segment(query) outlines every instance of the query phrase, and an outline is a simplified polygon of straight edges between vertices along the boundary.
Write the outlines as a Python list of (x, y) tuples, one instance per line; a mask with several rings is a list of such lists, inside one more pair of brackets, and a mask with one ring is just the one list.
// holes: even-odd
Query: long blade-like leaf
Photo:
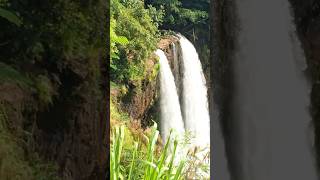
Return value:
[(19, 18), (18, 16), (11, 12), (2, 8), (0, 8), (0, 17), (2, 17), (6, 19), (10, 22), (17, 25), (17, 26), (21, 26), (22, 22)]
[(136, 141), (134, 144), (134, 148), (132, 161), (130, 167), (129, 175), (128, 180), (131, 180), (132, 173), (133, 169), (136, 156), (136, 155), (138, 148), (138, 144)]

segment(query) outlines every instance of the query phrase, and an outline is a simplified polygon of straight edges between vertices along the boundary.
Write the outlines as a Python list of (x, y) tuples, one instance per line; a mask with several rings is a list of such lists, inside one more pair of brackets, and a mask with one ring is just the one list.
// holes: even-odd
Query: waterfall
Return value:
[[(206, 84), (199, 57), (193, 44), (184, 37), (179, 35), (180, 40), (179, 41), (180, 46), (178, 49), (175, 44), (171, 44), (173, 56), (172, 56), (174, 76), (173, 76), (166, 57), (163, 51), (157, 50), (156, 54), (160, 57), (160, 83), (161, 89), (160, 93), (161, 125), (161, 130), (162, 138), (165, 140), (171, 128), (176, 130), (178, 132), (183, 143), (186, 137), (190, 137), (185, 135), (185, 131), (191, 134), (190, 144), (179, 148), (177, 151), (177, 159), (186, 158), (186, 154), (189, 149), (196, 153), (194, 155), (201, 161), (202, 165), (206, 165), (209, 166), (210, 160), (208, 156), (210, 143), (210, 127)], [(193, 169), (189, 169), (190, 173), (194, 173), (206, 179), (209, 178), (209, 173), (198, 167), (194, 167)], [(179, 102), (181, 102), (181, 110)], [(199, 163), (198, 161), (194, 163)]]
[(311, 118), (308, 109), (310, 88), (302, 72), (304, 60), (301, 48), (296, 36), (287, 0), (236, 0), (237, 12), (240, 25), (240, 30), (238, 34), (238, 47), (235, 55), (233, 71), (234, 75), (234, 93), (232, 131), (232, 142), (238, 142), (230, 145), (236, 158), (231, 163), (235, 164), (234, 179), (241, 180), (317, 180), (317, 176), (311, 144), (311, 136), (313, 136), (311, 125)]
[(157, 50), (156, 53), (159, 57), (160, 69), (160, 100), (161, 122), (161, 133), (163, 141), (165, 142), (172, 128), (175, 131), (177, 135), (183, 135), (184, 133), (184, 124), (182, 119), (180, 106), (179, 99), (177, 92), (173, 75), (169, 66), (168, 61), (163, 51), (161, 50)]
[(181, 61), (183, 68), (183, 78), (182, 76), (183, 85), (182, 98), (183, 116), (185, 124), (185, 129), (190, 132), (194, 135), (193, 144), (199, 146), (208, 146), (210, 143), (210, 126), (208, 106), (207, 93), (206, 82), (202, 71), (202, 67), (196, 50), (192, 43), (183, 36), (179, 35), (180, 39), (181, 55), (182, 53)]

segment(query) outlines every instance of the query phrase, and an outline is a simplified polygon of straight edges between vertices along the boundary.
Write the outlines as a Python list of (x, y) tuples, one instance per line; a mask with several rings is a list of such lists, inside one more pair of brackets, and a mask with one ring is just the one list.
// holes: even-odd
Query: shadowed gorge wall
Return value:
[(310, 108), (314, 126), (315, 132), (315, 145), (317, 153), (317, 158), (318, 168), (319, 170), (320, 156), (319, 158), (320, 150), (320, 116), (319, 112), (320, 108), (319, 98), (320, 96), (319, 89), (319, 85), (318, 81), (320, 80), (320, 70), (319, 66), (320, 58), (320, 43), (320, 3), (315, 0), (302, 1), (296, 0), (290, 0), (293, 6), (293, 10), (295, 17), (295, 21), (297, 28), (300, 40), (303, 45), (303, 47), (306, 57), (308, 65), (307, 75), (308, 75), (311, 81), (312, 86), (311, 93), (311, 104)]
[[(231, 119), (235, 118), (230, 111), (231, 110), (230, 103), (234, 98), (231, 92), (235, 89), (232, 85), (234, 81), (231, 69), (234, 67), (234, 59), (233, 55), (235, 51), (235, 43), (237, 40), (237, 30), (239, 29), (237, 13), (238, 13), (232, 1), (218, 1), (211, 1), (211, 39), (213, 43), (211, 45), (211, 66), (213, 70), (211, 74), (214, 84), (212, 84), (213, 88), (213, 98), (211, 97), (210, 103), (214, 99), (217, 104), (219, 111), (219, 115), (222, 126), (225, 142), (226, 140), (226, 151), (229, 162), (235, 159), (234, 155), (230, 149), (230, 144), (237, 143), (230, 140), (230, 136), (232, 136), (231, 127)], [(318, 42), (319, 30), (319, 3), (315, 1), (300, 1), (290, 1), (292, 5), (299, 37), (305, 53), (308, 64), (308, 69), (306, 73), (311, 77), (312, 91), (310, 98), (311, 102), (312, 117), (313, 119), (316, 137), (316, 148), (319, 153), (319, 141), (318, 114), (319, 108), (317, 86), (319, 72), (318, 63), (318, 57), (317, 53), (319, 50)], [(234, 169), (235, 165), (231, 163), (229, 163), (229, 170), (237, 174), (238, 169)], [(211, 113), (214, 113), (214, 109), (213, 104), (210, 104)], [(268, 36), (272, 36), (271, 32)], [(212, 142), (213, 146), (216, 143)], [(238, 177), (232, 177), (235, 179)]]
[[(213, 163), (210, 163), (214, 178), (228, 178), (229, 172), (234, 170), (234, 166), (226, 161), (226, 156), (228, 161), (235, 158), (231, 152), (230, 145), (234, 142), (230, 142), (231, 131), (230, 130), (230, 119), (232, 118), (232, 114), (230, 111), (230, 103), (233, 99), (232, 94), (233, 77), (232, 70), (233, 54), (235, 50), (235, 45), (237, 28), (236, 23), (236, 14), (234, 2), (229, 0), (217, 0), (210, 3), (211, 8), (210, 15), (210, 27), (211, 33), (210, 37), (211, 41), (210, 45), (211, 57), (210, 65), (211, 69), (210, 77), (212, 90), (208, 92), (209, 96), (209, 107), (211, 120), (210, 127), (214, 131), (211, 131), (211, 142), (212, 148), (216, 146), (221, 147), (225, 146), (225, 155), (221, 149), (219, 154), (215, 154), (215, 151), (211, 151), (211, 155)], [(218, 137), (214, 130), (216, 126), (221, 126), (222, 134), (224, 141), (228, 141), (224, 144), (217, 141), (213, 137)], [(228, 167), (221, 168), (220, 164), (223, 164)], [(225, 156), (223, 159), (217, 159)]]

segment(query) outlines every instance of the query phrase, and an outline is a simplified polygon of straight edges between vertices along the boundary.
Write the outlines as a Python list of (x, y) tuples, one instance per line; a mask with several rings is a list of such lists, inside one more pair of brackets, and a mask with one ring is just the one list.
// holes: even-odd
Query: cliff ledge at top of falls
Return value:
[(170, 44), (175, 43), (179, 41), (179, 38), (175, 36), (171, 35), (172, 36), (166, 36), (161, 39), (158, 43), (158, 48), (164, 51), (169, 50), (169, 48)]
[(172, 46), (173, 42), (175, 44), (179, 43), (179, 38), (176, 36), (170, 35), (172, 36), (167, 36), (161, 39), (158, 44), (158, 48), (164, 51), (167, 58), (170, 66), (172, 70), (173, 71), (174, 71), (173, 64), (173, 57), (174, 59), (173, 54)]

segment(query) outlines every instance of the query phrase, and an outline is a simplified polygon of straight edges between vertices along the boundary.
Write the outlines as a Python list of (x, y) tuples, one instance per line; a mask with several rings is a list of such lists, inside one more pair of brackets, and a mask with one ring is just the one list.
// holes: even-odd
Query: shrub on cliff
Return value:
[(150, 6), (145, 9), (143, 1), (137, 0), (111, 0), (111, 32), (112, 32), (119, 37), (127, 38), (128, 42), (122, 41), (117, 43), (111, 38), (111, 44), (116, 43), (116, 48), (110, 50), (112, 55), (114, 51), (118, 51), (117, 57), (111, 60), (111, 80), (120, 83), (133, 83), (144, 79), (145, 73), (145, 62), (146, 60), (156, 48), (159, 36), (158, 26), (162, 18), (162, 11), (158, 11), (154, 8)]

